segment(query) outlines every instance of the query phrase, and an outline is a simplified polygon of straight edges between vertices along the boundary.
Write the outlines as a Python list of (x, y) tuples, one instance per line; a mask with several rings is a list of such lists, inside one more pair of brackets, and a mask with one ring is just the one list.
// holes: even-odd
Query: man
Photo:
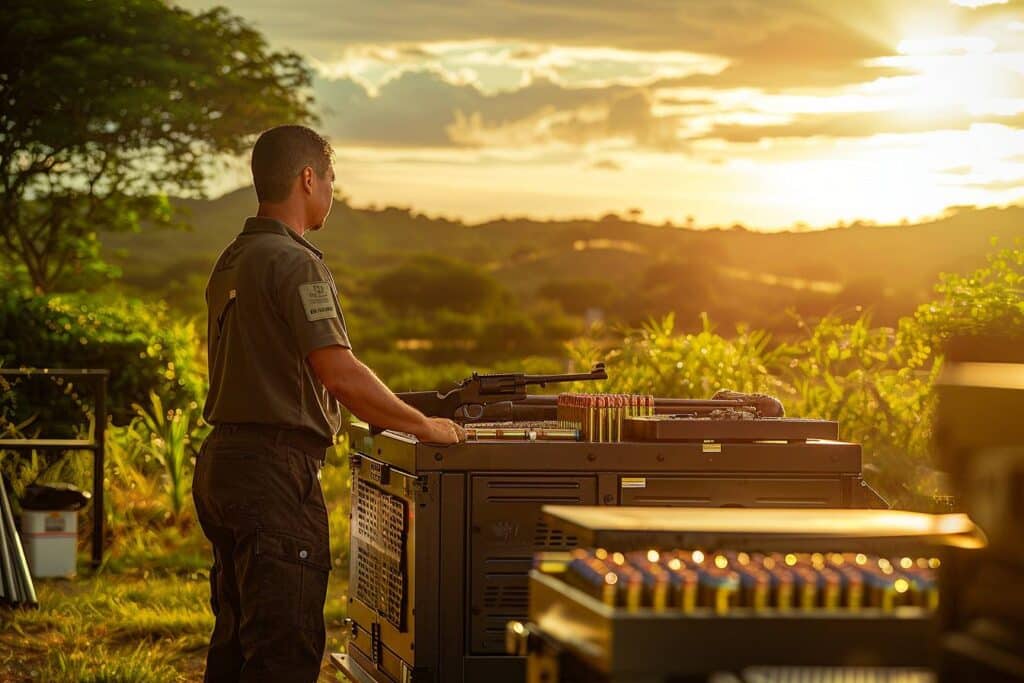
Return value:
[(342, 425), (341, 405), (372, 424), (413, 434), (421, 440), (445, 445), (464, 439), (462, 428), (447, 419), (429, 418), (398, 399), (352, 352), (334, 281), (318, 249), (305, 239), (304, 233), (321, 229), (332, 205), (334, 176), (331, 147), (322, 137), (306, 127), (290, 125), (264, 131), (253, 148), (251, 168), (260, 209), (218, 259), (207, 286), (209, 391), (203, 417), (215, 427), (202, 447), (194, 475), (193, 494), (201, 527), (213, 546), (214, 562), (211, 572), (211, 603), (216, 620), (208, 651), (205, 682), (236, 681), (310, 682), (317, 679), (325, 643), (324, 606), (330, 562), (327, 512), (318, 477), (325, 451)]

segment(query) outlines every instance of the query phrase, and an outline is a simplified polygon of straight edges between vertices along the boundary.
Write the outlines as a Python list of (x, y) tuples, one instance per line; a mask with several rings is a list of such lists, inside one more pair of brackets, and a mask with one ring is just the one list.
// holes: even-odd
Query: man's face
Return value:
[(311, 227), (309, 229), (315, 231), (322, 228), (333, 205), (333, 201), (335, 174), (333, 166), (331, 164), (322, 179), (313, 171), (313, 190), (309, 207)]

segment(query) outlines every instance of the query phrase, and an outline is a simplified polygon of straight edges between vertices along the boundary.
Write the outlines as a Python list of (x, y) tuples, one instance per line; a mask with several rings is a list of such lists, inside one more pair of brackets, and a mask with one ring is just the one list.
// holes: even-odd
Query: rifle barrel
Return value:
[(600, 365), (585, 373), (577, 373), (550, 375), (523, 375), (524, 383), (531, 384), (562, 383), (576, 381), (587, 381), (603, 379), (607, 379), (607, 374), (603, 366), (604, 365)]
[(586, 373), (581, 373), (577, 374), (547, 375), (524, 375), (524, 383), (529, 384), (566, 383), (567, 382), (596, 380), (602, 378)]

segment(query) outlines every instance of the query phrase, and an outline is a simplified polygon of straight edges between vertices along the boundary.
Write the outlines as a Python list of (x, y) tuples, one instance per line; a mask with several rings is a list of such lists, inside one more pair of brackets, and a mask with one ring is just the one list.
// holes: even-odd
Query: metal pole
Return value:
[(6, 527), (11, 540), (9, 551), (11, 563), (15, 573), (15, 579), (20, 593), (17, 597), (22, 602), (32, 606), (38, 606), (38, 601), (23, 548), (16, 530), (12, 507), (3, 484), (2, 478), (0, 478), (0, 511), (3, 517), (3, 522)]
[[(6, 602), (11, 605), (17, 605), (19, 601), (19, 593), (14, 571), (14, 566), (11, 555), (15, 540), (7, 538), (6, 519), (5, 515), (0, 514), (0, 580), (2, 580), (2, 592)], [(6, 499), (6, 494), (3, 488), (3, 481), (0, 477), (0, 495)], [(2, 512), (3, 505), (0, 503), (0, 512)]]
[(95, 570), (102, 563), (104, 531), (104, 489), (103, 482), (104, 478), (106, 407), (106, 397), (108, 374), (104, 372), (99, 378), (95, 410), (94, 467), (93, 490), (93, 523), (92, 566)]

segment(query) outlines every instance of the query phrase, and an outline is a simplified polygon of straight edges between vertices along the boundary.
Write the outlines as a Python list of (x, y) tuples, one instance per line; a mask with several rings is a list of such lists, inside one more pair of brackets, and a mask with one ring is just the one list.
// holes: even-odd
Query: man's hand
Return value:
[(466, 440), (465, 432), (460, 426), (448, 419), (426, 417), (419, 411), (404, 402), (388, 389), (365, 364), (355, 358), (350, 349), (335, 345), (313, 350), (309, 355), (308, 360), (316, 376), (332, 395), (359, 418), (382, 429), (391, 429), (415, 435), (420, 441), (441, 444), (450, 444)]
[(445, 445), (465, 441), (466, 437), (465, 430), (459, 425), (449, 419), (437, 417), (428, 417), (424, 422), (422, 429), (412, 432), (420, 441)]

